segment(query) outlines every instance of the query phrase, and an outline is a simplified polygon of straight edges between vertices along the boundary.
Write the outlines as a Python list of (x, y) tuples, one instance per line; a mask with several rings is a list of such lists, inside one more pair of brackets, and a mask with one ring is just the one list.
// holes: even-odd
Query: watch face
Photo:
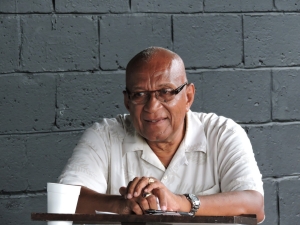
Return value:
[(189, 196), (193, 201), (197, 201), (199, 199), (193, 194), (189, 194)]
[(192, 194), (184, 194), (189, 201), (191, 202), (192, 206), (190, 213), (190, 214), (194, 216), (198, 209), (199, 209), (200, 205), (200, 200), (196, 195)]
[(193, 203), (197, 206), (199, 206), (200, 202), (199, 198), (195, 195), (193, 194), (189, 194), (189, 196)]

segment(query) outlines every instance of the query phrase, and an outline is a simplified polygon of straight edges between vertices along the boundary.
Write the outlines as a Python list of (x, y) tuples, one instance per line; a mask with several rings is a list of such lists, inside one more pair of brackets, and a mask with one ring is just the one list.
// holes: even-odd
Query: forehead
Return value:
[(143, 88), (149, 87), (147, 88), (157, 87), (161, 85), (170, 84), (176, 85), (184, 81), (185, 77), (185, 72), (181, 67), (181, 66), (177, 59), (165, 57), (153, 57), (152, 59), (145, 61), (136, 63), (128, 72), (127, 70), (126, 79), (126, 85), (128, 88), (133, 87), (139, 87)]

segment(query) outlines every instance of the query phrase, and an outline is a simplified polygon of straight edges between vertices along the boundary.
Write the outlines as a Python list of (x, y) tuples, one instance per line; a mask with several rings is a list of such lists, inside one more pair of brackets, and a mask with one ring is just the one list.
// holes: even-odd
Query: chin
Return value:
[(164, 134), (163, 136), (161, 135), (154, 136), (152, 135), (146, 135), (142, 136), (148, 141), (153, 142), (166, 142), (168, 138), (168, 136), (167, 138)]

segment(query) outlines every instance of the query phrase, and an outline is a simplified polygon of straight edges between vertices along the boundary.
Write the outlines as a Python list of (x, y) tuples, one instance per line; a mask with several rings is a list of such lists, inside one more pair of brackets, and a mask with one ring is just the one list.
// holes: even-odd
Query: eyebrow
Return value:
[[(162, 83), (164, 84), (160, 84), (157, 89), (154, 90), (167, 89), (174, 89), (177, 87), (170, 87), (173, 86), (171, 83)], [(133, 87), (132, 90), (132, 92), (140, 92), (149, 91), (153, 91), (151, 90), (145, 90), (144, 88), (137, 86), (138, 87)]]

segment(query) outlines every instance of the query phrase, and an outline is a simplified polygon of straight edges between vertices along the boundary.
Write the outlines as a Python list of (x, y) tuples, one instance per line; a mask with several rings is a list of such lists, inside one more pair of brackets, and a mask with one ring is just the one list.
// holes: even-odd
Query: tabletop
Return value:
[(92, 224), (107, 223), (105, 224), (114, 223), (120, 223), (123, 225), (133, 224), (134, 225), (144, 225), (148, 223), (161, 223), (182, 223), (215, 224), (230, 224), (253, 225), (257, 225), (256, 215), (232, 216), (188, 216), (166, 215), (121, 215), (99, 214), (66, 214), (44, 213), (32, 213), (30, 218), (34, 221), (73, 221), (73, 224)]

